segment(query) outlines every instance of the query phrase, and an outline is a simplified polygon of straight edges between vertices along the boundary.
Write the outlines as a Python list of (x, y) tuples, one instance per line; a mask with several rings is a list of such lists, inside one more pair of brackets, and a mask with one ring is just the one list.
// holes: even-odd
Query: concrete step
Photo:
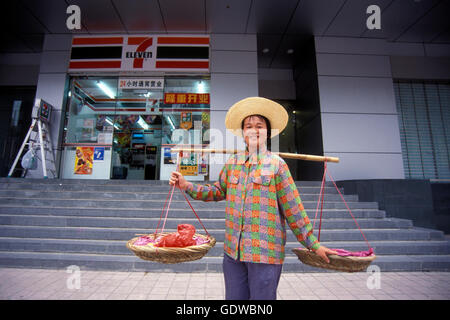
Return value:
[[(222, 257), (205, 257), (199, 260), (175, 264), (164, 264), (142, 260), (133, 255), (80, 254), (66, 253), (46, 253), (24, 252), (0, 252), (0, 266), (15, 267), (38, 268), (51, 268), (62, 269), (75, 264), (83, 270), (98, 270), (172, 272), (222, 272)], [(450, 255), (413, 255), (385, 256), (379, 255), (371, 265), (379, 267), (381, 272), (406, 271), (450, 271)], [(303, 264), (294, 256), (286, 258), (283, 267), (283, 272), (334, 272), (330, 270), (311, 267)]]
[[(8, 205), (0, 204), (0, 214), (38, 215), (59, 216), (83, 216), (106, 217), (134, 217), (139, 218), (160, 217), (163, 207), (157, 208), (108, 208), (108, 210), (101, 208), (69, 207), (40, 206)], [(363, 218), (382, 219), (386, 217), (385, 212), (377, 209), (355, 209), (351, 212), (356, 219)], [(217, 209), (213, 208), (196, 208), (195, 210), (201, 218), (223, 218), (226, 212), (221, 208)], [(322, 214), (323, 219), (344, 218), (349, 218), (351, 217), (347, 209), (324, 209)], [(194, 217), (194, 214), (190, 208), (175, 209), (170, 206), (169, 217), (174, 218), (179, 218)], [(315, 215), (315, 207), (314, 210), (308, 210), (307, 214), (312, 219)]]
[[(34, 198), (4, 197), (0, 196), (0, 202), (3, 206), (8, 205), (42, 206), (71, 207), (75, 207), (79, 206), (86, 207), (117, 208), (164, 208), (165, 199), (143, 200), (126, 200), (110, 199), (106, 200), (86, 199), (63, 199), (50, 197), (45, 199)], [(226, 206), (225, 201), (211, 202), (198, 201), (190, 200), (194, 209), (199, 208), (223, 208), (224, 211)], [(378, 203), (374, 202), (347, 202), (348, 206), (351, 210), (356, 209), (378, 209)], [(347, 206), (341, 201), (324, 201), (323, 206), (324, 209), (345, 209)], [(170, 208), (174, 209), (189, 208), (189, 207), (185, 199), (181, 200), (172, 200)], [(303, 201), (304, 208), (309, 210), (316, 209), (317, 205), (316, 201)]]
[[(139, 234), (154, 233), (170, 188), (166, 181), (106, 180), (68, 180), (0, 178), (0, 265), (14, 267), (63, 268), (75, 264), (85, 269), (167, 271), (181, 272), (210, 271), (221, 271), (223, 250), (225, 202), (207, 202), (191, 200), (192, 204), (208, 230), (218, 242), (203, 259), (193, 262), (170, 265), (148, 262), (135, 257), (125, 246), (125, 242)], [(387, 218), (376, 202), (360, 202), (356, 195), (345, 195), (344, 198), (378, 257), (375, 264), (383, 271), (441, 271), (450, 270), (449, 253), (450, 245), (441, 231), (414, 227), (410, 220)], [(353, 251), (367, 250), (367, 246), (341, 198), (331, 182), (327, 181), (320, 242), (329, 248), (341, 248)], [(173, 232), (179, 223), (192, 223), (200, 233), (205, 233), (181, 193), (176, 189), (165, 226), (166, 231)], [(321, 181), (297, 181), (297, 186), (307, 213), (314, 222)], [(283, 269), (288, 272), (328, 272), (324, 270), (303, 265), (290, 250), (301, 246), (291, 231), (287, 229), (286, 259)]]
[[(86, 239), (109, 240), (128, 240), (132, 238), (137, 234), (146, 234), (155, 232), (154, 228), (150, 229), (128, 228), (107, 228), (85, 227), (57, 227), (0, 225), (0, 237), (40, 238), (69, 239)], [(441, 240), (445, 238), (441, 231), (414, 227), (409, 229), (361, 229), (368, 241), (389, 240), (406, 241)], [(347, 230), (327, 229), (321, 230), (321, 241), (359, 241), (363, 240), (363, 236), (358, 229)], [(223, 229), (212, 229), (207, 231), (219, 241), (224, 241), (224, 233)], [(292, 232), (287, 231), (287, 241), (297, 241)], [(177, 230), (165, 228), (166, 232), (174, 232)], [(200, 234), (205, 231), (199, 229)], [(313, 234), (317, 235), (317, 231)]]
[[(108, 200), (112, 199), (117, 200), (155, 200), (166, 199), (170, 193), (167, 192), (151, 191), (146, 192), (138, 191), (140, 192), (119, 191), (115, 192), (95, 191), (59, 191), (26, 190), (20, 189), (22, 190), (0, 190), (1, 197), (6, 198), (47, 199), (47, 198), (70, 199), (83, 199)], [(319, 194), (301, 194), (302, 201), (313, 201), (317, 202), (319, 198)], [(333, 201), (342, 201), (340, 194), (328, 194), (324, 196), (324, 202)], [(343, 195), (346, 202), (358, 202), (358, 196), (356, 195)], [(181, 201), (185, 199), (183, 195), (179, 191), (173, 192), (172, 200), (176, 200)], [(193, 200), (188, 196), (189, 201)]]
[[(136, 228), (155, 229), (160, 221), (161, 227), (164, 221), (164, 216), (162, 219), (154, 217), (150, 218), (108, 217), (89, 217), (67, 216), (22, 215), (16, 214), (12, 215), (0, 214), (0, 225), (33, 226), (78, 227), (93, 227), (116, 228)], [(412, 224), (410, 220), (393, 218), (388, 218), (384, 219), (358, 219), (357, 222), (360, 227), (366, 229), (393, 229), (397, 228), (402, 229), (411, 228)], [(322, 219), (321, 230), (330, 229), (352, 229), (357, 227), (354, 220), (350, 216), (345, 219)], [(194, 225), (197, 229), (202, 230), (202, 227), (197, 218), (192, 213), (191, 218), (183, 218), (181, 222), (179, 218), (166, 218), (165, 228), (176, 229), (178, 224), (185, 223)], [(202, 221), (206, 229), (220, 229), (225, 228), (225, 222), (223, 218), (209, 218)], [(311, 223), (315, 224), (317, 229), (321, 220), (311, 218)]]
[[(0, 183), (0, 194), (8, 190), (14, 191), (19, 190), (38, 190), (43, 192), (56, 191), (63, 191), (80, 192), (80, 191), (89, 192), (145, 192), (149, 193), (156, 192), (168, 194), (170, 190), (170, 186), (168, 184), (164, 185), (152, 184), (142, 184), (138, 185), (120, 184), (93, 184), (95, 185), (88, 184), (84, 185), (78, 184), (61, 184), (55, 183), (51, 184), (39, 183)], [(319, 194), (320, 190), (320, 186), (308, 186), (300, 185), (302, 186), (297, 186), (298, 190), (301, 195), (306, 194)], [(324, 188), (325, 195), (334, 194), (338, 194), (338, 193), (334, 186), (330, 186)], [(340, 188), (341, 194), (344, 188)]]
[[(24, 184), (22, 185), (31, 184), (44, 184), (49, 185), (53, 184), (60, 185), (78, 185), (82, 186), (89, 185), (143, 185), (166, 186), (168, 185), (168, 180), (127, 180), (83, 179), (34, 179), (12, 178), (8, 178), (0, 177), (0, 184), (7, 184), (5, 183), (14, 184)], [(321, 181), (295, 181), (296, 186), (313, 187), (321, 187)], [(333, 183), (329, 181), (325, 181), (325, 187), (334, 187)], [(202, 184), (213, 183), (216, 181), (203, 181)]]
[[(70, 239), (52, 239), (30, 238), (6, 238), (0, 238), (0, 251), (33, 252), (56, 252), (78, 253), (99, 254), (122, 255), (129, 255), (130, 251), (126, 246), (126, 241), (118, 240), (92, 240)], [(371, 241), (370, 244), (374, 251), (378, 255), (427, 255), (450, 254), (450, 247), (447, 241), (428, 241), (424, 242), (412, 241)], [(344, 242), (330, 242), (325, 241), (321, 244), (329, 248), (338, 248), (353, 251), (364, 251), (368, 249), (367, 245), (364, 241)], [(223, 242), (217, 242), (215, 246), (208, 252), (207, 256), (215, 256), (219, 257), (223, 255)], [(302, 247), (302, 245), (297, 242), (286, 242), (286, 256), (294, 256), (290, 249)]]

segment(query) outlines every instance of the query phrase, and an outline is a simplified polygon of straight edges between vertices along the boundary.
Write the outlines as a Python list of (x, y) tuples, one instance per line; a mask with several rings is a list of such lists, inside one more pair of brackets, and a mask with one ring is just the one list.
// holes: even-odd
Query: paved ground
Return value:
[[(224, 300), (224, 290), (223, 273), (162, 273), (87, 271), (72, 269), (65, 270), (0, 268), (0, 299), (5, 300), (106, 300), (210, 300)], [(409, 300), (413, 299), (440, 300), (450, 300), (450, 272), (392, 272), (370, 273), (362, 272), (357, 274), (337, 273), (283, 273), (279, 284), (278, 295), (278, 300), (294, 300), (298, 299), (307, 300), (371, 300), (375, 299), (388, 300)]]

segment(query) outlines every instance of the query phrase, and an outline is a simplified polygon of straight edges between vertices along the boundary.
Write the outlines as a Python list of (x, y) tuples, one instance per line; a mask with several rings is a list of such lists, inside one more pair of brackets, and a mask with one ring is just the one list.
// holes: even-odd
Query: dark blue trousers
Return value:
[(225, 284), (225, 300), (276, 300), (276, 293), (282, 269), (282, 265), (268, 264), (260, 263), (242, 262), (238, 260), (235, 260), (224, 253), (223, 268)]

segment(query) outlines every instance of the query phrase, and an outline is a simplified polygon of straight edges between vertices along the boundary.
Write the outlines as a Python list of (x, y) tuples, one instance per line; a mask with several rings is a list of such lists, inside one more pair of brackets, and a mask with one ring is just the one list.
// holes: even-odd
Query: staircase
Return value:
[[(155, 231), (165, 200), (170, 188), (165, 181), (21, 179), (15, 178), (0, 178), (0, 267), (53, 268), (65, 268), (71, 265), (76, 265), (83, 269), (102, 270), (125, 270), (171, 272), (221, 272), (223, 251), (225, 202), (209, 202), (195, 201), (191, 202), (208, 231), (218, 240), (216, 245), (202, 260), (172, 265), (149, 262), (137, 258), (124, 244), (136, 234), (150, 233)], [(345, 199), (377, 256), (374, 263), (383, 271), (450, 271), (450, 245), (441, 231), (414, 227), (410, 220), (387, 218), (385, 212), (378, 209), (378, 204), (371, 202), (359, 202), (357, 195), (344, 195)], [(326, 184), (323, 211), (321, 243), (330, 248), (342, 248), (353, 251), (367, 250), (367, 245), (337, 192), (331, 184)], [(200, 233), (204, 231), (180, 192), (175, 190), (165, 229), (175, 231), (179, 223), (192, 223)], [(300, 246), (289, 229), (287, 235), (286, 258), (283, 268), (284, 272), (326, 272), (326, 270), (303, 265), (290, 250)], [(313, 222), (321, 182), (296, 182), (306, 211)]]

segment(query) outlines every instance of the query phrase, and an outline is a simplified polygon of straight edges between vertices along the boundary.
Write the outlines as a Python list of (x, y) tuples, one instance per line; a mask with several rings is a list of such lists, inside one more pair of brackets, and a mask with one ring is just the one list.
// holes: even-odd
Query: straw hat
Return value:
[(226, 128), (238, 136), (242, 136), (241, 124), (246, 117), (257, 114), (265, 116), (270, 122), (272, 131), (271, 134), (271, 138), (282, 132), (286, 126), (289, 118), (287, 111), (280, 104), (268, 99), (260, 97), (250, 97), (239, 101), (232, 106), (228, 111), (226, 115), (225, 122)]

